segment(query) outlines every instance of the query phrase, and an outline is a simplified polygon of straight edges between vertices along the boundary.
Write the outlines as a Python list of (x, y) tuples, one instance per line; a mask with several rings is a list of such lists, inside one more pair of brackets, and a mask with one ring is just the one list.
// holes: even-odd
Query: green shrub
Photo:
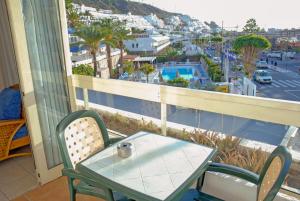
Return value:
[(178, 77), (172, 80), (168, 80), (167, 83), (169, 85), (179, 87), (184, 87), (184, 88), (188, 87), (189, 83), (189, 81), (181, 77)]
[(210, 77), (212, 81), (217, 82), (221, 82), (222, 80), (222, 78), (223, 74), (220, 66), (212, 61), (210, 58), (205, 55), (201, 55), (201, 56), (204, 60), (208, 67), (208, 74)]
[(89, 65), (82, 64), (80, 65), (72, 68), (72, 73), (75, 74), (80, 75), (93, 76), (94, 74), (94, 69)]

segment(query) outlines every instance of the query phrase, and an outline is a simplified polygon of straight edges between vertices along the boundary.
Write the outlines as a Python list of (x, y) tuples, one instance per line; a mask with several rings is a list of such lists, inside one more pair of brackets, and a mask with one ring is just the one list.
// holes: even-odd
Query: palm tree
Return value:
[(74, 8), (72, 4), (72, 0), (66, 0), (65, 3), (66, 8), (66, 12), (68, 23), (69, 26), (74, 28), (77, 27), (81, 26), (83, 24), (80, 21), (80, 16)]
[(139, 70), (141, 71), (146, 75), (147, 79), (147, 84), (149, 81), (148, 77), (149, 79), (149, 74), (153, 73), (155, 71), (155, 67), (154, 69), (153, 65), (146, 63), (144, 64), (143, 64)]
[(117, 46), (118, 41), (116, 37), (118, 28), (119, 27), (121, 23), (120, 21), (116, 21), (112, 19), (103, 19), (100, 21), (95, 23), (95, 25), (97, 25), (99, 30), (104, 34), (103, 41), (103, 42), (106, 46), (107, 64), (109, 69), (110, 77), (112, 77), (113, 73), (112, 67), (113, 69), (113, 67), (111, 55), (111, 49)]
[(120, 67), (122, 70), (123, 66), (124, 49), (125, 48), (124, 43), (125, 40), (129, 40), (135, 38), (131, 35), (129, 35), (130, 31), (126, 29), (124, 25), (119, 27), (116, 33), (117, 45), (117, 46), (120, 50)]
[(98, 27), (93, 24), (89, 26), (85, 25), (83, 25), (74, 33), (83, 40), (82, 43), (86, 46), (88, 47), (90, 52), (93, 57), (94, 76), (98, 75), (97, 74), (97, 63), (96, 56), (99, 50), (100, 43), (103, 39), (104, 37), (103, 32), (100, 31)]

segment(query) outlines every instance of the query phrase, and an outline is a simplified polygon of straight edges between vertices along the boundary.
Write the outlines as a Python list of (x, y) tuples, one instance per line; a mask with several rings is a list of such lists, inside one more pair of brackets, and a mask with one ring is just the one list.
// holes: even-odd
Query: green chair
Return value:
[(76, 193), (89, 195), (101, 198), (110, 201), (124, 201), (128, 199), (115, 192), (113, 192), (104, 185), (100, 185), (94, 181), (83, 176), (75, 170), (75, 166), (82, 161), (112, 144), (121, 139), (109, 139), (109, 135), (104, 123), (98, 113), (92, 111), (82, 110), (70, 114), (63, 119), (58, 125), (56, 130), (58, 141), (58, 143), (64, 166), (64, 168), (61, 173), (68, 178), (68, 183), (71, 201), (76, 201)]
[[(229, 175), (235, 176), (255, 184), (257, 185), (257, 190), (256, 201), (272, 201), (275, 197), (280, 189), (283, 182), (288, 172), (290, 166), (292, 162), (292, 157), (288, 150), (282, 146), (278, 146), (272, 153), (266, 162), (264, 166), (260, 175), (254, 173), (244, 169), (229, 165), (217, 163), (211, 163), (208, 168), (207, 171), (223, 173)], [(204, 176), (198, 180), (197, 189), (191, 189), (186, 193), (184, 195), (181, 201), (218, 201), (223, 200), (201, 192), (202, 183), (205, 178), (205, 173)]]

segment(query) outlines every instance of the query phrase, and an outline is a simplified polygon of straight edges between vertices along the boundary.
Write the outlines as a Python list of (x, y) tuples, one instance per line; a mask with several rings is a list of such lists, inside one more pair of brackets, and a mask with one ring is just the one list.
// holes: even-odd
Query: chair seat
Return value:
[(206, 194), (195, 189), (191, 189), (187, 192), (186, 192), (181, 200), (182, 201), (223, 201), (223, 200), (210, 195)]
[[(76, 187), (77, 192), (81, 194), (91, 195), (94, 196), (98, 197), (103, 198), (105, 199), (106, 197), (105, 193), (103, 189), (99, 188), (89, 185), (86, 183), (82, 181), (80, 181), (78, 185)], [(125, 196), (120, 193), (116, 192), (113, 192), (113, 196), (115, 201), (130, 201)]]

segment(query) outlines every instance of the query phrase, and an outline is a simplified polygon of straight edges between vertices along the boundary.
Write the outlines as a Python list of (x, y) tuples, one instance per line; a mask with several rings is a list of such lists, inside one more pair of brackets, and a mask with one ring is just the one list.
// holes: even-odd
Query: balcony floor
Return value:
[[(69, 195), (66, 177), (61, 177), (41, 187), (38, 187), (32, 190), (13, 200), (14, 201), (54, 201), (52, 200), (59, 201), (68, 201), (69, 199)], [(88, 196), (86, 196), (78, 194), (77, 197), (77, 201), (104, 201), (104, 200)]]

